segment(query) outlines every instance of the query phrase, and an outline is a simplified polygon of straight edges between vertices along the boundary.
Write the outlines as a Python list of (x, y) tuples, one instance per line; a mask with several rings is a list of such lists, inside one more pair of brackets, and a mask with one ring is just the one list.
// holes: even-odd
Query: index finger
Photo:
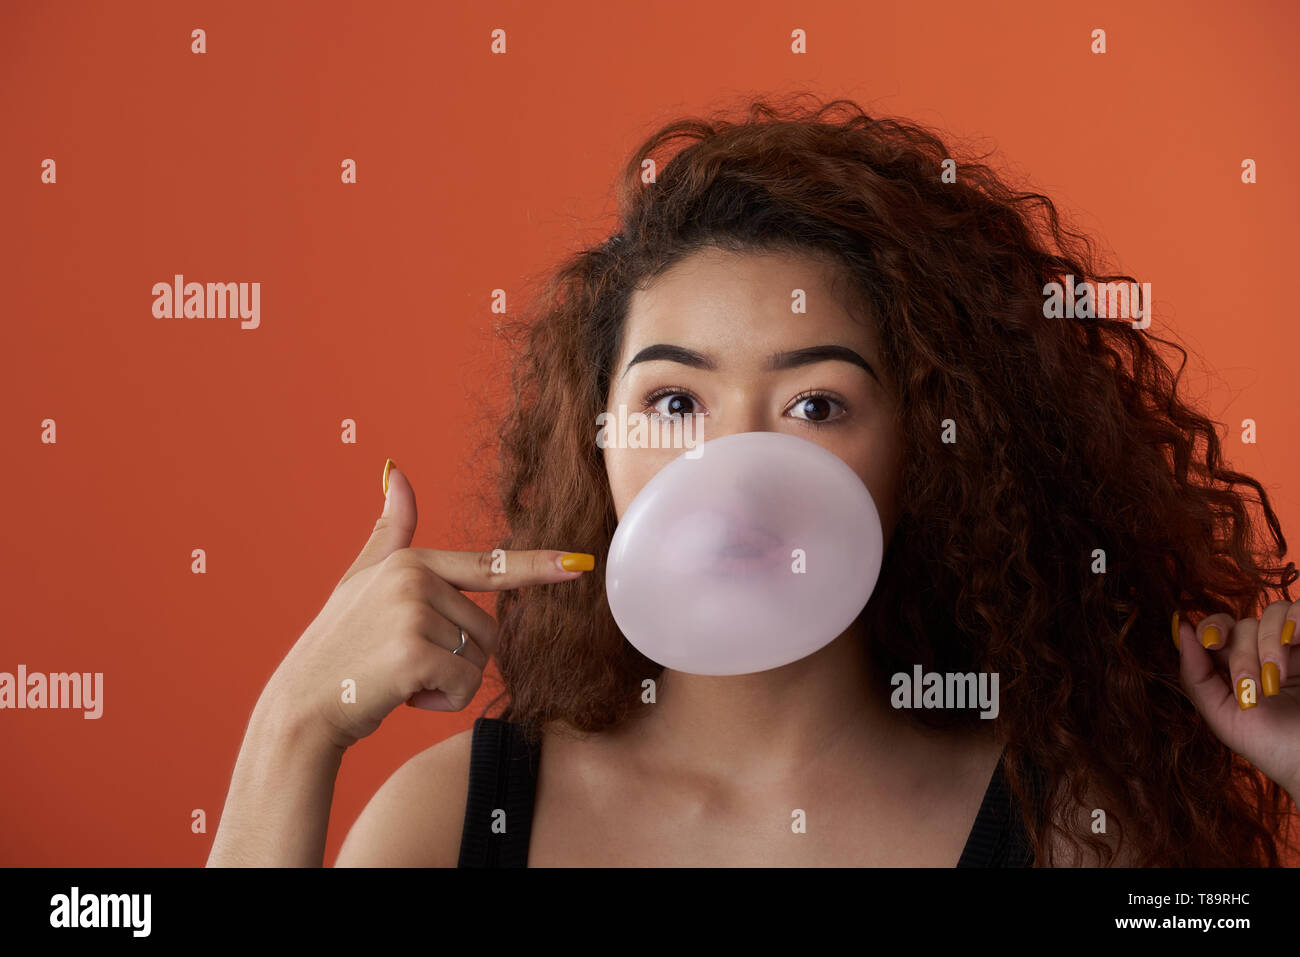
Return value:
[(408, 549), (433, 573), (456, 588), (467, 591), (491, 591), (506, 590), (528, 585), (560, 582), (573, 579), (594, 568), (594, 556), (590, 554), (552, 550), (525, 550), (455, 551), (416, 547)]

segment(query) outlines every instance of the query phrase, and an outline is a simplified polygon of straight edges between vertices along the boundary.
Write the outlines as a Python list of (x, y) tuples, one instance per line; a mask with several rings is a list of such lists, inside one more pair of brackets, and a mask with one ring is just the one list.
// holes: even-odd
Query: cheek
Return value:
[(885, 542), (889, 541), (898, 516), (898, 497), (900, 461), (896, 456), (882, 456), (875, 457), (870, 465), (868, 472), (864, 480), (877, 506), (880, 516)]
[(878, 510), (885, 539), (888, 541), (897, 518), (897, 503), (901, 464), (901, 460), (898, 443), (883, 437), (860, 450), (849, 463), (867, 487)]
[(613, 448), (605, 448), (604, 455), (607, 475), (609, 479), (611, 495), (617, 516), (621, 520), (628, 506), (642, 483), (638, 478), (635, 459), (628, 455), (628, 450)]
[(680, 454), (679, 450), (629, 449), (607, 448), (603, 450), (606, 471), (617, 517), (621, 520), (626, 510), (636, 496), (655, 474)]

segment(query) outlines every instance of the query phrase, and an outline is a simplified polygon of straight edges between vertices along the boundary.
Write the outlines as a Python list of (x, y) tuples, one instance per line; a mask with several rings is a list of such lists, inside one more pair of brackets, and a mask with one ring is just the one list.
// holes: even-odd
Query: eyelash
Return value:
[[(840, 406), (843, 410), (841, 415), (829, 420), (821, 421), (803, 418), (797, 420), (818, 428), (835, 425), (850, 412), (845, 402), (834, 394), (819, 390), (808, 390), (795, 397), (791, 404), (791, 408), (797, 407), (800, 403), (811, 398), (824, 398)], [(666, 386), (655, 390), (643, 398), (647, 412), (652, 412), (655, 403), (666, 396), (678, 394), (688, 396), (698, 405), (699, 401), (692, 391), (684, 387)], [(653, 414), (664, 415), (656, 412)]]

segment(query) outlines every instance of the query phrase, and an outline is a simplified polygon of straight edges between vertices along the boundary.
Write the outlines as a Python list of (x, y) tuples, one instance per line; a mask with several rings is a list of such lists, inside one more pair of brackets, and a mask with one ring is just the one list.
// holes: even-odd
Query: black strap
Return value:
[(471, 748), (468, 794), (458, 863), (458, 867), (526, 867), (540, 748), (529, 744), (524, 736), (522, 725), (493, 718), (479, 718), (474, 721)]
[(1028, 836), (1018, 807), (1014, 801), (1004, 771), (1005, 753), (997, 763), (971, 831), (956, 867), (961, 868), (1032, 867), (1033, 855)]

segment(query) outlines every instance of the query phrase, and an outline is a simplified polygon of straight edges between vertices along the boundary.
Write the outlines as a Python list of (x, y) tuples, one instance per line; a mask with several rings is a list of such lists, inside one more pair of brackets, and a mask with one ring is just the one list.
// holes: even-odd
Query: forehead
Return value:
[(806, 344), (811, 340), (836, 341), (874, 351), (876, 332), (856, 304), (845, 268), (825, 254), (780, 251), (738, 252), (708, 246), (679, 261), (630, 297), (621, 352), (625, 355), (652, 342), (668, 341), (730, 351), (737, 349), (772, 351)]

